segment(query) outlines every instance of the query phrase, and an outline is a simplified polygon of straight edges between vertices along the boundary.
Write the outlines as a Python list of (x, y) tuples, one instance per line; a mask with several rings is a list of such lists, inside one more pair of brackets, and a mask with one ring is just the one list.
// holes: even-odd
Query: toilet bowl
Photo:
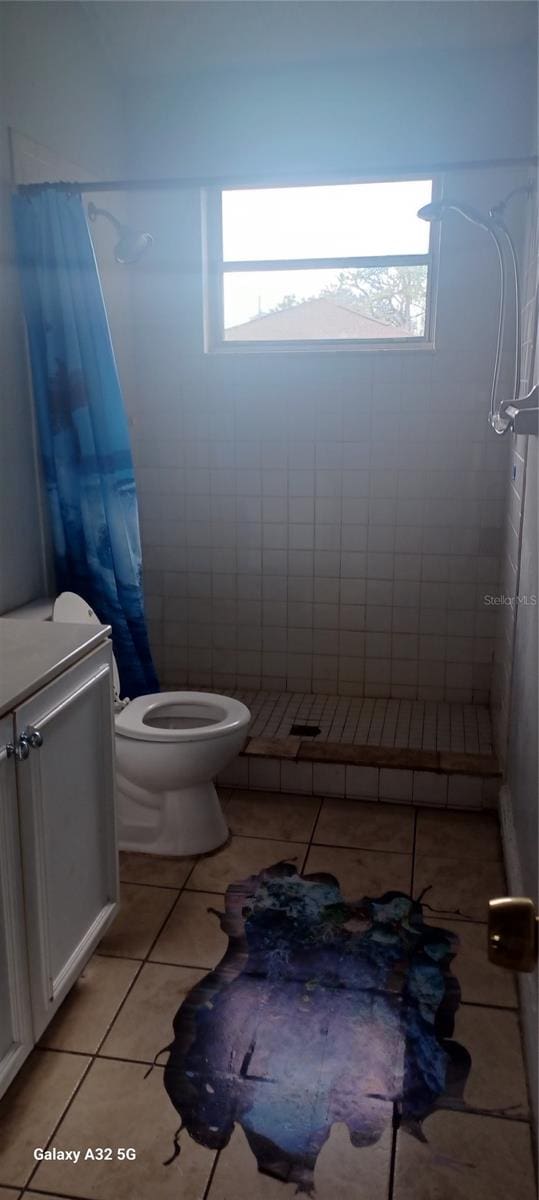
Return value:
[[(208, 852), (222, 844), (228, 836), (228, 830), (213, 781), (221, 770), (242, 750), (251, 718), (247, 707), (235, 699), (211, 693), (179, 691), (150, 694), (131, 700), (120, 700), (118, 667), (113, 659), (115, 702), (115, 733), (119, 849), (165, 855), (187, 855)], [(53, 606), (53, 621), (100, 623), (91, 608), (75, 593), (62, 593)]]

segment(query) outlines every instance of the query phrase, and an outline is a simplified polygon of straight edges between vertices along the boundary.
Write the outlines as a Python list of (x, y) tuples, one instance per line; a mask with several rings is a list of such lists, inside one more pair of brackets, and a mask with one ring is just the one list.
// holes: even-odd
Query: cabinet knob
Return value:
[(43, 737), (40, 731), (32, 725), (28, 725), (23, 732), (20, 740), (24, 739), (31, 748), (40, 748), (43, 743)]
[(43, 737), (40, 731), (29, 724), (19, 736), (15, 744), (10, 744), (6, 746), (6, 753), (8, 757), (15, 756), (18, 761), (23, 761), (28, 758), (31, 748), (38, 748), (42, 746), (43, 742)]
[(21, 735), (15, 744), (9, 744), (6, 748), (8, 757), (15, 756), (18, 762), (24, 760), (29, 757), (30, 748), (27, 742), (22, 735)]

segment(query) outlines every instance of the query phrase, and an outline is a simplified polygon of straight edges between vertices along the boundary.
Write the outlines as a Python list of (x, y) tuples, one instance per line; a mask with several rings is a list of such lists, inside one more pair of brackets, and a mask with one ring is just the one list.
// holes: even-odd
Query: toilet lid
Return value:
[(115, 718), (115, 728), (117, 736), (122, 736), (140, 741), (177, 743), (201, 741), (221, 737), (247, 728), (250, 720), (250, 712), (246, 706), (233, 698), (210, 693), (188, 692), (164, 692), (141, 696), (132, 700)]
[[(60, 594), (54, 601), (52, 617), (53, 622), (102, 625), (95, 613), (84, 599), (74, 592), (67, 591)], [(115, 657), (113, 652), (113, 682), (115, 698), (120, 696), (120, 683), (119, 674)]]

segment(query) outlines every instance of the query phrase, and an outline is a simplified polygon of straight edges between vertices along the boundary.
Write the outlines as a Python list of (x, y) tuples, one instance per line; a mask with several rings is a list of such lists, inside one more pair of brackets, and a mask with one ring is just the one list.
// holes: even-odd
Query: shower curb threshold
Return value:
[(309, 762), (410, 770), (492, 778), (501, 778), (501, 771), (495, 755), (445, 751), (431, 751), (405, 747), (389, 747), (337, 742), (321, 742), (317, 744), (310, 740), (290, 737), (278, 739), (250, 738), (243, 751), (241, 757), (284, 759), (295, 762)]
[(220, 775), (218, 781), (221, 786), (282, 794), (284, 799), (294, 794), (355, 800), (365, 800), (433, 807), (476, 810), (497, 808), (502, 775), (497, 759), (492, 755), (378, 746), (336, 742), (322, 742), (317, 745), (310, 740), (298, 738), (265, 739), (250, 738), (243, 751)]

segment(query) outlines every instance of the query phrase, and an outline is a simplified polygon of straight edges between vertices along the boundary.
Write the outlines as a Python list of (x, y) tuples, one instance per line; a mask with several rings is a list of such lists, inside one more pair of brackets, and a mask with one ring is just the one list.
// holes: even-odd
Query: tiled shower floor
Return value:
[[(345, 1124), (335, 1123), (316, 1164), (314, 1200), (533, 1200), (535, 1194), (527, 1100), (514, 977), (489, 965), (485, 950), (486, 900), (505, 888), (497, 821), (493, 814), (423, 810), (307, 796), (276, 796), (236, 791), (223, 796), (232, 837), (221, 850), (196, 860), (122, 856), (122, 910), (64, 1005), (0, 1105), (0, 1200), (74, 1197), (89, 1200), (292, 1200), (296, 1186), (260, 1174), (242, 1129), (236, 1126), (227, 1146), (218, 1153), (191, 1140), (184, 1129), (179, 1136), (180, 1154), (168, 1164), (179, 1119), (164, 1090), (162, 1064), (147, 1073), (157, 1051), (170, 1044), (172, 1020), (186, 993), (220, 961), (228, 943), (213, 910), (222, 910), (227, 885), (286, 858), (302, 873), (330, 872), (337, 877), (345, 901), (394, 889), (417, 895), (430, 884), (428, 920), (458, 934), (461, 945), (452, 968), (463, 992), (454, 1035), (472, 1057), (462, 1105), (458, 1095), (445, 1098), (423, 1125), (423, 1143), (390, 1121), (374, 1144), (353, 1147)], [(111, 1161), (35, 1162), (35, 1146), (62, 1149), (112, 1147)], [(298, 1104), (310, 1062), (307, 1043), (304, 1062), (298, 1065)], [(136, 1159), (121, 1162), (116, 1156), (118, 1148), (134, 1147)]]
[(362, 745), (408, 748), (459, 753), (492, 754), (492, 734), (489, 710), (486, 706), (390, 699), (354, 698), (311, 694), (258, 692), (237, 690), (230, 694), (246, 704), (252, 713), (250, 736), (271, 739), (283, 739), (290, 736), (292, 724), (311, 725), (321, 729), (315, 740)]

